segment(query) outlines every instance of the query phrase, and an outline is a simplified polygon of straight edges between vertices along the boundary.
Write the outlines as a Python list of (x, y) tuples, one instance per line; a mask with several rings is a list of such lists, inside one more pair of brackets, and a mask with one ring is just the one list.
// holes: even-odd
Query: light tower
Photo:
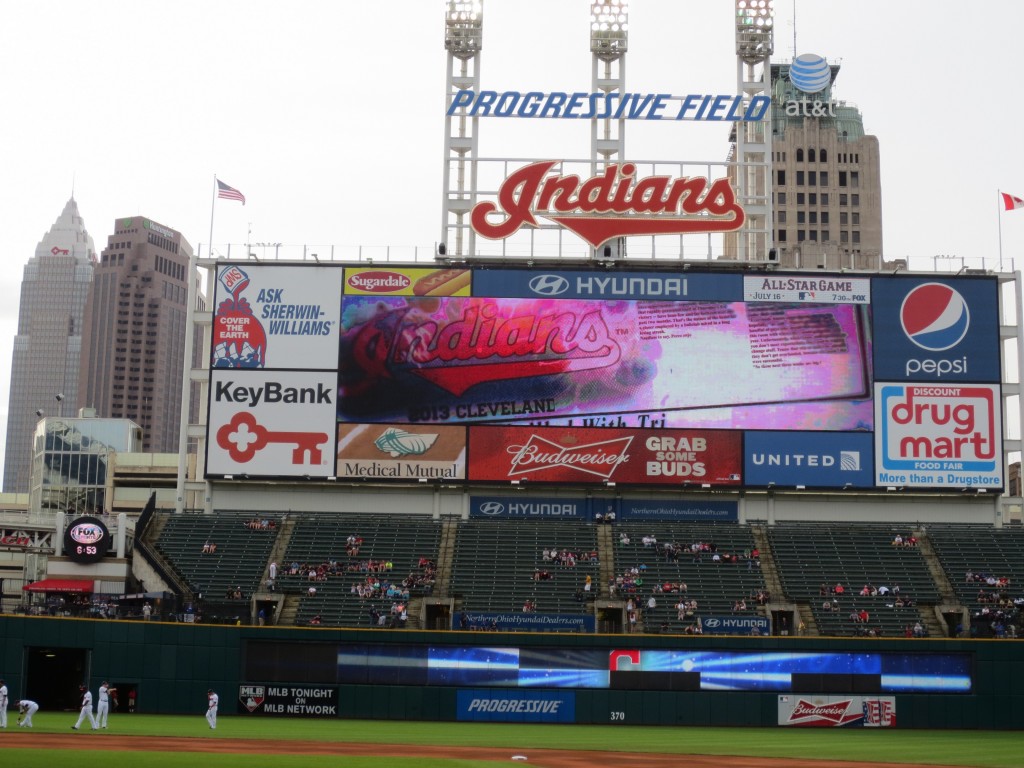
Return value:
[[(771, 174), (771, 107), (761, 121), (739, 121), (736, 126), (735, 157), (738, 200), (746, 215), (746, 220), (737, 237), (737, 259), (750, 261), (767, 260), (774, 243)], [(745, 106), (756, 96), (771, 97), (770, 70), (770, 57), (773, 52), (774, 16), (773, 0), (736, 0), (735, 35), (737, 62), (737, 93), (742, 94)]]
[[(465, 221), (476, 200), (477, 193), (478, 117), (468, 117), (464, 109), (455, 114), (447, 114), (445, 121), (445, 161), (443, 175), (444, 196), (442, 228), (437, 257), (465, 257), (475, 254), (475, 234)], [(448, 52), (446, 82), (446, 112), (459, 90), (466, 89), (479, 93), (480, 79), (480, 54), (482, 47), (483, 0), (446, 0), (445, 47)]]
[[(625, 91), (625, 55), (628, 49), (628, 0), (591, 0), (591, 33), (592, 75), (591, 92), (622, 95)], [(608, 164), (624, 159), (625, 120), (608, 117), (591, 119), (591, 176), (597, 176)], [(593, 256), (598, 259), (614, 259), (625, 255), (624, 239), (620, 238), (613, 243), (609, 243), (594, 251)]]

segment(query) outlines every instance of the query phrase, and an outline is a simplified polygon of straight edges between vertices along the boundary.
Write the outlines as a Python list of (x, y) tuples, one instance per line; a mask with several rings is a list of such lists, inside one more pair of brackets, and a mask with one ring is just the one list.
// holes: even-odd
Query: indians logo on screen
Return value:
[(926, 283), (913, 288), (905, 297), (900, 310), (900, 320), (904, 333), (913, 344), (927, 351), (936, 352), (948, 350), (960, 343), (967, 333), (970, 323), (970, 316), (968, 304), (961, 294), (949, 286), (938, 283)]
[(266, 363), (267, 333), (260, 320), (256, 317), (248, 300), (241, 295), (250, 283), (248, 274), (235, 265), (222, 271), (218, 280), (231, 296), (219, 304), (214, 317), (212, 335), (213, 367), (248, 369), (264, 367)]

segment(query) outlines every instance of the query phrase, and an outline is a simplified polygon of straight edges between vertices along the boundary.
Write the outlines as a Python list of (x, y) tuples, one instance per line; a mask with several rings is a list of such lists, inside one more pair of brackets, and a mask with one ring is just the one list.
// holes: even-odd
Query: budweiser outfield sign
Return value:
[(560, 161), (541, 161), (526, 166), (509, 175), (499, 187), (496, 201), (489, 200), (478, 203), (471, 211), (471, 225), (478, 234), (489, 239), (505, 239), (524, 226), (538, 227), (538, 218), (547, 219), (573, 232), (595, 248), (615, 238), (644, 235), (674, 235), (738, 230), (745, 221), (744, 211), (737, 202), (733, 188), (726, 177), (711, 181), (703, 177), (674, 177), (657, 175), (637, 178), (635, 163), (609, 164), (602, 174), (585, 180), (577, 176), (552, 173)]
[(778, 724), (782, 726), (813, 727), (896, 727), (895, 698), (890, 696), (818, 696), (780, 695), (778, 699)]

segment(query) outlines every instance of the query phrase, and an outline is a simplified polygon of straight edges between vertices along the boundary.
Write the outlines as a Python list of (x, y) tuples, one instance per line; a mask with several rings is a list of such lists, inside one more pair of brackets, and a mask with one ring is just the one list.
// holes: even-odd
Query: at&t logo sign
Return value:
[[(949, 286), (938, 283), (925, 283), (914, 288), (906, 295), (901, 306), (899, 317), (902, 329), (908, 340), (920, 349), (930, 352), (944, 352), (958, 345), (965, 337), (970, 326), (970, 312), (967, 302), (959, 292)], [(940, 378), (946, 374), (967, 374), (967, 356), (955, 359), (907, 359), (905, 375), (928, 374)]]

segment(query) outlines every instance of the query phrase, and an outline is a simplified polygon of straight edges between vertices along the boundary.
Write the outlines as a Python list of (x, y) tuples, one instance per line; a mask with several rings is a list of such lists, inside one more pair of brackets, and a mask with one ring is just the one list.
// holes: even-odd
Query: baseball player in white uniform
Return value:
[(7, 729), (8, 694), (8, 689), (4, 680), (0, 678), (0, 728)]
[(108, 681), (103, 681), (98, 690), (98, 697), (96, 713), (96, 720), (99, 727), (105, 729), (107, 728), (110, 699), (111, 695), (116, 694), (116, 688), (110, 688)]
[(18, 702), (18, 706), (20, 715), (19, 720), (19, 727), (33, 727), (32, 718), (33, 714), (39, 710), (39, 705), (34, 701), (23, 699)]
[(208, 691), (208, 708), (206, 714), (206, 718), (211, 729), (216, 729), (217, 714), (219, 699), (218, 695), (210, 688)]
[(94, 731), (98, 727), (93, 713), (92, 704), (92, 693), (83, 685), (79, 687), (82, 695), (80, 714), (78, 720), (72, 728), (77, 731), (86, 718), (90, 721), (91, 727)]

